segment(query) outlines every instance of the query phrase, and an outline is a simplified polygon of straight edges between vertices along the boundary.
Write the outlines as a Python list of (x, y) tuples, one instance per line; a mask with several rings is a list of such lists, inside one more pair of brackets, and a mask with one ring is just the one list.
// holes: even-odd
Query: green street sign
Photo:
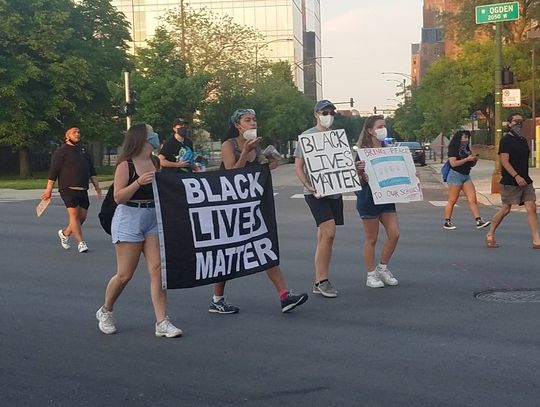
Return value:
[(476, 24), (494, 23), (499, 22), (506, 21), (510, 21), (519, 19), (519, 2), (515, 1), (515, 2), (502, 3), (480, 6), (476, 6)]

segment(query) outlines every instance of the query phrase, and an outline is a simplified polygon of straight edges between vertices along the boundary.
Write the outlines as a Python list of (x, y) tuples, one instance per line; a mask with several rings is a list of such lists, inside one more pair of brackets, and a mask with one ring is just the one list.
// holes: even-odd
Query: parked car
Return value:
[(395, 145), (397, 146), (404, 147), (408, 147), (411, 152), (412, 157), (415, 164), (417, 163), (421, 165), (421, 166), (425, 166), (426, 164), (426, 160), (424, 148), (422, 146), (419, 142), (399, 142)]

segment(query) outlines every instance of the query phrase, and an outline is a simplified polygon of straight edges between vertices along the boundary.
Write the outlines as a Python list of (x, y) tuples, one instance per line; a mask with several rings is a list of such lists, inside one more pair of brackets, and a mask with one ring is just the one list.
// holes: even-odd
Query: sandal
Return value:
[(496, 241), (494, 236), (492, 235), (486, 235), (486, 244), (488, 248), (498, 248), (499, 246)]

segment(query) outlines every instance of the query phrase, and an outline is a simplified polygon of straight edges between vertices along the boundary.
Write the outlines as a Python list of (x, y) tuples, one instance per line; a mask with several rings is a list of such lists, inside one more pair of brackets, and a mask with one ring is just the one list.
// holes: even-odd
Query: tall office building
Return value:
[(411, 51), (411, 75), (414, 81), (418, 84), (426, 73), (432, 63), (441, 56), (446, 55), (452, 57), (457, 54), (458, 48), (455, 43), (449, 38), (445, 38), (440, 18), (442, 13), (447, 12), (454, 12), (458, 7), (455, 0), (424, 0), (423, 9), (423, 21), (421, 41), (419, 44), (412, 44)]
[(124, 13), (132, 28), (133, 48), (145, 47), (145, 41), (153, 36), (156, 28), (160, 23), (159, 18), (165, 15), (168, 10), (179, 10), (183, 7), (198, 9), (204, 8), (218, 15), (229, 15), (236, 23), (253, 27), (263, 34), (264, 38), (256, 47), (258, 56), (265, 57), (271, 61), (287, 60), (293, 68), (293, 76), (297, 87), (312, 99), (322, 99), (321, 32), (320, 9), (320, 0), (112, 0), (112, 5)]

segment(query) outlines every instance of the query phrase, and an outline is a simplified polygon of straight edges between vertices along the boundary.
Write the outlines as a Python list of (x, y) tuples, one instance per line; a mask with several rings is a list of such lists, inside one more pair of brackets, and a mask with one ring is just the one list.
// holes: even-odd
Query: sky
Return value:
[(401, 87), (397, 81), (402, 81), (406, 77), (398, 75), (384, 75), (380, 72), (401, 72), (410, 75), (410, 44), (420, 42), (422, 22), (422, 0), (321, 0), (322, 50), (322, 57), (334, 57), (331, 59), (325, 58), (321, 60), (323, 68), (323, 97), (334, 102), (346, 102), (353, 96), (355, 103), (354, 108), (362, 112), (373, 111), (373, 107), (390, 109), (395, 108), (398, 102), (390, 99), (401, 99), (395, 95)]

